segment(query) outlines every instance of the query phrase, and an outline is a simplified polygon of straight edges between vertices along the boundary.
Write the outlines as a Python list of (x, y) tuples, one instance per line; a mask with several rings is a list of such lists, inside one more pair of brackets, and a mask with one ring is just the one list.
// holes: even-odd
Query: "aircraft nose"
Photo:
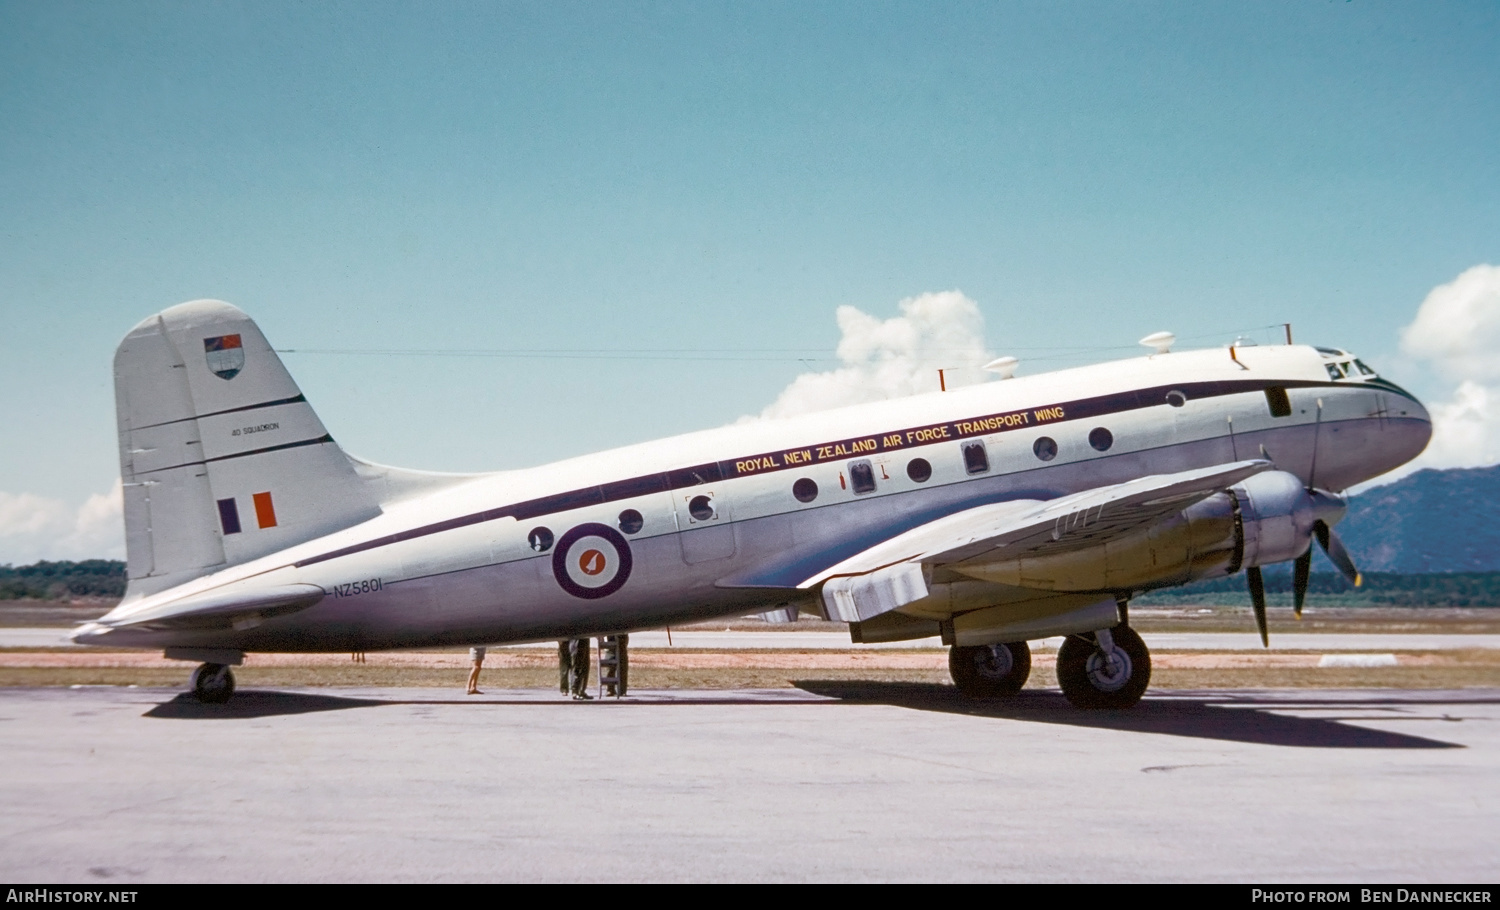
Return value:
[(1384, 406), (1385, 416), (1383, 435), (1386, 439), (1387, 452), (1395, 459), (1395, 465), (1402, 464), (1420, 455), (1432, 438), (1432, 421), (1430, 413), (1421, 402), (1411, 396), (1390, 394)]

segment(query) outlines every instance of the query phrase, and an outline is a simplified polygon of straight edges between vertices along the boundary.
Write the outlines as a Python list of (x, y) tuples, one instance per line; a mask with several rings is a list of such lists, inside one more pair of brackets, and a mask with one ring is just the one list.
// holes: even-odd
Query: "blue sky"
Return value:
[(956, 288), (979, 306), (990, 351), (1021, 356), (1024, 371), (1135, 354), (1134, 340), (1163, 327), (1204, 346), (1291, 320), (1299, 340), (1346, 346), (1425, 394), (1446, 395), (1455, 379), (1400, 351), (1399, 334), (1432, 289), (1500, 255), (1500, 7), (1492, 3), (422, 3), (0, 3), (0, 299), (7, 325), (0, 362), (0, 494), (77, 506), (117, 478), (110, 359), (116, 342), (137, 320), (188, 298), (225, 298), (251, 313), (278, 348), (602, 352), (561, 358), (286, 354), (287, 363), (334, 434), (349, 450), (389, 464), (455, 470), (515, 467), (758, 414), (800, 373), (829, 367), (841, 335), (834, 311), (845, 304), (886, 319), (904, 298)]

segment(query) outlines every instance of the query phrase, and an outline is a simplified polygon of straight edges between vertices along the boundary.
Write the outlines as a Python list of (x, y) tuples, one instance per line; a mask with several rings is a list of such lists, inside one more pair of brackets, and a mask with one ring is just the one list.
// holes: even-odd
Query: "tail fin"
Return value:
[(381, 488), (367, 480), (333, 440), (253, 321), (234, 305), (202, 299), (173, 307), (136, 325), (118, 347), (114, 365), (122, 478), (124, 485), (129, 594), (148, 594), (369, 519), (380, 513)]

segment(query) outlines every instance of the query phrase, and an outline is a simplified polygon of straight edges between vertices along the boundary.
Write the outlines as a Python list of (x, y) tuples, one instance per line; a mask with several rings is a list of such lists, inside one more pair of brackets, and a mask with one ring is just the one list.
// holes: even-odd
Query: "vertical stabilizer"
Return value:
[(201, 300), (175, 306), (138, 324), (120, 344), (115, 357), (116, 397), (125, 516), (130, 594), (146, 594), (352, 525), (380, 514), (377, 490), (358, 476), (354, 465), (333, 440), (253, 321), (237, 308), (219, 301)]

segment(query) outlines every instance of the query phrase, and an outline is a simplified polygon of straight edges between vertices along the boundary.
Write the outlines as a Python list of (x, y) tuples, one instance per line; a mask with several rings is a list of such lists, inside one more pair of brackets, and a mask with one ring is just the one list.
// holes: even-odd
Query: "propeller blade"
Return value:
[(1294, 563), (1294, 614), (1300, 621), (1309, 584), (1312, 553), (1310, 545), (1308, 550), (1296, 559)]
[(1265, 594), (1262, 574), (1259, 567), (1249, 567), (1246, 572), (1253, 607), (1258, 628), (1264, 647), (1269, 647)]
[(1314, 533), (1329, 559), (1351, 584), (1357, 587), (1362, 585), (1362, 577), (1345, 547), (1337, 536), (1327, 524), (1320, 520), (1314, 523)]

